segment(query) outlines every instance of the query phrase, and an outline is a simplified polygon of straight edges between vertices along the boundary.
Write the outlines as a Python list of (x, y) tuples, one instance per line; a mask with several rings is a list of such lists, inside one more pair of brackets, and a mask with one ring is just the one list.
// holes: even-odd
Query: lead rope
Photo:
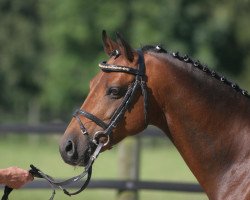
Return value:
[[(49, 200), (53, 200), (56, 193), (55, 190), (58, 188), (62, 190), (65, 194), (69, 196), (78, 194), (84, 190), (88, 185), (90, 181), (92, 173), (92, 166), (94, 162), (98, 156), (104, 144), (103, 143), (99, 143), (95, 151), (91, 157), (87, 166), (86, 166), (84, 171), (79, 175), (71, 178), (64, 181), (58, 182), (60, 181), (55, 181), (52, 177), (46, 174), (39, 169), (33, 165), (30, 165), (31, 169), (29, 171), (34, 177), (38, 178), (42, 178), (44, 179), (50, 184), (52, 191), (51, 198), (50, 196)], [(86, 176), (87, 174), (87, 178), (83, 184), (80, 189), (75, 192), (69, 192), (66, 188), (65, 190), (64, 186), (78, 182), (84, 177)], [(7, 186), (5, 186), (4, 193), (1, 200), (8, 200), (9, 195), (12, 191), (14, 189)]]

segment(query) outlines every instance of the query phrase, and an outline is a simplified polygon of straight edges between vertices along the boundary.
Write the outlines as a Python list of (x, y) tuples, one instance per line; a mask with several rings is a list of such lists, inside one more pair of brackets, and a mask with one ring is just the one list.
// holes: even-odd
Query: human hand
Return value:
[(4, 180), (4, 184), (5, 184), (10, 187), (14, 189), (17, 189), (21, 187), (25, 184), (33, 180), (34, 178), (28, 171), (17, 167), (11, 167), (4, 169), (4, 174), (5, 179)]

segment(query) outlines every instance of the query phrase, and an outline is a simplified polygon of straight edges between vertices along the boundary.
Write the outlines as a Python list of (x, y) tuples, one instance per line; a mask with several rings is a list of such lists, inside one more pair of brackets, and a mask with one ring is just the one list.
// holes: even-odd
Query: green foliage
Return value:
[(250, 86), (250, 26), (248, 26), (250, 15), (250, 5), (249, 0), (225, 0), (221, 1), (209, 0), (202, 1), (194, 0), (160, 0), (156, 3), (148, 0), (126, 1), (119, 1), (115, 0), (105, 1), (76, 0), (72, 1), (62, 0), (28, 0), (24, 1), (16, 0), (0, 0), (0, 7), (0, 110), (3, 114), (11, 110), (11, 115), (22, 116), (22, 120), (27, 120), (25, 116), (34, 109), (29, 105), (35, 105), (39, 108), (36, 112), (42, 113), (42, 120), (48, 120), (54, 118), (66, 119), (75, 107), (79, 107), (88, 92), (88, 84), (90, 80), (98, 70), (97, 63), (107, 58), (102, 51), (101, 32), (105, 28), (112, 37), (115, 31), (120, 31), (130, 41), (132, 46), (137, 48), (144, 44), (161, 44), (171, 51), (179, 51), (183, 54), (187, 53), (209, 66), (227, 74), (242, 83), (249, 90)]
[(18, 110), (19, 113), (26, 110), (29, 103), (29, 100), (40, 93), (40, 77), (41, 71), (40, 69), (41, 65), (39, 62), (42, 45), (39, 39), (39, 31), (38, 27), (40, 23), (40, 17), (38, 14), (38, 2), (30, 0), (25, 2), (16, 0), (11, 1), (7, 0), (2, 0), (0, 3), (0, 66), (0, 88), (1, 92), (0, 99), (0, 110)]

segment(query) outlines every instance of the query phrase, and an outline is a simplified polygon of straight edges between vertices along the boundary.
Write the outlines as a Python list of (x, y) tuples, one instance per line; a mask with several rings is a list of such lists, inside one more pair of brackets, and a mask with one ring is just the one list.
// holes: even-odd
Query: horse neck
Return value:
[[(246, 145), (249, 145), (249, 137), (245, 137), (250, 130), (249, 124), (250, 108), (249, 100), (234, 91), (228, 86), (224, 85), (191, 65), (165, 55), (163, 56), (157, 56), (158, 61), (154, 62), (155, 56), (151, 57), (150, 66), (148, 70), (149, 74), (149, 84), (152, 88), (152, 98), (162, 110), (157, 113), (163, 113), (164, 117), (158, 118), (153, 119), (151, 123), (162, 129), (170, 138), (199, 182), (208, 193), (216, 188), (219, 180), (235, 161), (239, 154), (247, 154), (241, 150), (245, 145), (245, 149), (249, 149)], [(150, 115), (154, 116), (155, 107)], [(157, 81), (153, 80), (157, 76)]]

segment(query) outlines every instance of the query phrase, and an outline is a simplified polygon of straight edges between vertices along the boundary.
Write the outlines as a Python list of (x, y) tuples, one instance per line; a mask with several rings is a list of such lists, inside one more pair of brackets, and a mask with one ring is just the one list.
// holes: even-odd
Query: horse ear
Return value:
[(105, 30), (103, 30), (102, 33), (102, 38), (103, 42), (104, 50), (106, 53), (107, 54), (110, 56), (110, 55), (114, 50), (118, 49), (118, 44), (112, 40), (112, 39), (108, 37)]
[(120, 52), (121, 50), (121, 54), (122, 54), (131, 62), (132, 62), (134, 58), (133, 51), (133, 50), (128, 43), (124, 40), (122, 36), (117, 32), (116, 34), (117, 38), (117, 42), (119, 47)]

